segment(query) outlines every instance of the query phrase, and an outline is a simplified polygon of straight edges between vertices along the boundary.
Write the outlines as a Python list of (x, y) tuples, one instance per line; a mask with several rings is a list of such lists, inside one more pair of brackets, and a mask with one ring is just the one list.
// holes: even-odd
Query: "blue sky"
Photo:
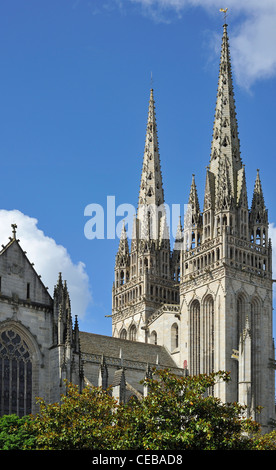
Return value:
[[(18, 236), (52, 294), (53, 286), (61, 270), (72, 291), (73, 315), (79, 315), (80, 329), (102, 334), (111, 334), (111, 320), (104, 316), (111, 314), (111, 296), (118, 239), (87, 240), (84, 235), (84, 209), (88, 204), (97, 203), (106, 208), (107, 196), (116, 196), (116, 206), (123, 203), (137, 204), (144, 146), (149, 94), (152, 83), (154, 90), (161, 162), (166, 204), (186, 204), (193, 172), (202, 206), (206, 167), (209, 162), (217, 86), (223, 17), (218, 9), (226, 6), (215, 0), (46, 0), (10, 0), (0, 4), (0, 133), (1, 177), (0, 195), (1, 243), (7, 243), (11, 220), (18, 223)], [(275, 146), (276, 63), (275, 40), (276, 5), (272, 0), (240, 2), (229, 0), (228, 24), (241, 152), (246, 171), (249, 204), (251, 200), (256, 173), (259, 167), (271, 228), (271, 235), (276, 245), (275, 166), (276, 153)], [(116, 224), (123, 218), (116, 216)]]

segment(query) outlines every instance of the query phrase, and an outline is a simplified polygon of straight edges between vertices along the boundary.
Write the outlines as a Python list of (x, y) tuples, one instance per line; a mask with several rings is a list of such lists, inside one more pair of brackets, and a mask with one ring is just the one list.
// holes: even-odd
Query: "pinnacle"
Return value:
[(254, 191), (254, 192), (261, 193), (262, 193), (262, 190), (260, 178), (259, 169), (257, 169), (257, 174), (255, 182)]
[(176, 232), (175, 239), (175, 243), (176, 243), (182, 240), (183, 238), (183, 229), (181, 221), (181, 216), (179, 216), (179, 220)]
[(267, 212), (264, 200), (263, 192), (260, 177), (259, 171), (257, 168), (257, 173), (253, 194), (250, 213), (251, 211), (251, 220), (253, 220), (258, 221), (263, 223), (267, 223)]
[(121, 233), (119, 245), (117, 256), (120, 254), (120, 255), (124, 255), (128, 254), (129, 250), (129, 248), (127, 234), (125, 226), (125, 221), (123, 220), (122, 230)]
[(125, 221), (123, 220), (121, 235), (121, 239), (126, 239), (127, 237), (125, 225)]
[(258, 201), (259, 205), (261, 203), (264, 207), (264, 200), (262, 187), (260, 178), (259, 169), (257, 169), (257, 173), (255, 182), (253, 194), (252, 206), (252, 208), (257, 201)]
[(198, 213), (200, 212), (200, 208), (199, 203), (197, 191), (195, 181), (195, 176), (193, 173), (192, 177), (192, 181), (190, 190), (189, 203), (190, 204), (192, 205), (192, 209), (193, 211)]

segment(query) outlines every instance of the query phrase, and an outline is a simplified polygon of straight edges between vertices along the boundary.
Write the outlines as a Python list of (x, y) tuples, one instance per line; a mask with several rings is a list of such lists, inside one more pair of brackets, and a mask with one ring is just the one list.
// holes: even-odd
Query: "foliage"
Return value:
[(245, 408), (236, 403), (225, 404), (213, 396), (206, 393), (218, 380), (229, 381), (229, 374), (222, 372), (215, 374), (192, 377), (182, 377), (174, 375), (167, 371), (155, 371), (155, 377), (145, 380), (150, 389), (148, 395), (140, 402), (133, 402), (121, 407), (118, 412), (121, 434), (116, 443), (118, 449), (175, 450), (206, 450), (251, 449), (254, 445), (253, 440), (248, 437), (248, 433), (258, 432), (259, 426), (253, 420), (240, 417)]
[(0, 418), (0, 450), (25, 450), (34, 448), (35, 436), (30, 432), (29, 425), (31, 421), (30, 417), (26, 416), (21, 418), (14, 414), (10, 415), (5, 415)]
[(258, 450), (276, 450), (276, 431), (271, 431), (273, 432), (262, 435), (256, 436), (255, 441), (255, 449)]
[(87, 387), (79, 394), (78, 387), (69, 383), (67, 385), (67, 393), (61, 397), (61, 403), (47, 404), (43, 399), (39, 399), (40, 409), (40, 413), (33, 419), (32, 428), (37, 435), (37, 448), (40, 449), (56, 450), (105, 449), (111, 448), (112, 444), (111, 438), (113, 437), (113, 413), (116, 408), (116, 401), (100, 387)]
[(208, 375), (201, 375), (194, 377), (186, 377), (175, 375), (166, 370), (156, 371), (151, 378), (144, 380), (148, 390), (147, 396), (140, 400), (131, 399), (127, 404), (118, 404), (111, 395), (111, 390), (106, 391), (99, 387), (86, 387), (80, 394), (77, 387), (67, 382), (67, 393), (61, 397), (61, 403), (47, 404), (39, 398), (40, 412), (28, 422), (28, 428), (31, 436), (36, 436), (35, 448), (39, 449), (76, 450), (80, 449), (99, 450), (236, 450), (257, 450), (276, 449), (276, 431), (262, 437), (259, 425), (253, 420), (244, 417), (245, 407), (235, 403), (223, 403), (210, 393), (216, 382), (230, 380), (229, 374), (224, 372)]

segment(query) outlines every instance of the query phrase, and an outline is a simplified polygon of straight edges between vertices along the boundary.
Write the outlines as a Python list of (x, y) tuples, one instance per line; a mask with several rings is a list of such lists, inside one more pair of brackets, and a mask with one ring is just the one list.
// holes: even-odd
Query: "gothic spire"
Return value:
[(179, 220), (176, 232), (175, 238), (175, 242), (177, 242), (182, 241), (183, 237), (183, 229), (181, 221), (181, 216), (179, 216)]
[(129, 246), (126, 229), (125, 227), (125, 223), (123, 220), (123, 224), (120, 239), (119, 245), (116, 257), (116, 263), (117, 265), (124, 264), (128, 264), (129, 258)]
[(128, 241), (127, 234), (125, 226), (125, 222), (123, 220), (123, 224), (121, 234), (118, 251), (118, 254), (123, 255), (128, 255), (129, 251), (129, 246)]
[(157, 206), (164, 204), (164, 195), (163, 190), (161, 169), (159, 153), (157, 131), (155, 111), (155, 104), (153, 96), (153, 89), (151, 89), (150, 94), (146, 135), (142, 172), (139, 196), (138, 211), (141, 205), (146, 205), (153, 204)]
[(264, 204), (264, 200), (262, 187), (260, 178), (259, 169), (257, 169), (257, 173), (255, 183), (253, 195), (253, 199), (257, 199)]
[(184, 226), (185, 230), (191, 230), (196, 226), (200, 225), (201, 219), (200, 209), (197, 191), (196, 187), (194, 173), (192, 176), (192, 180), (189, 197), (188, 206), (185, 216), (184, 221)]
[(251, 224), (266, 224), (268, 223), (268, 219), (267, 210), (265, 205), (262, 187), (259, 173), (259, 169), (258, 168), (257, 173), (253, 194), (252, 202), (251, 206), (250, 217)]
[(197, 223), (200, 215), (200, 209), (198, 197), (197, 190), (195, 182), (195, 177), (193, 173), (192, 177), (192, 181), (190, 190), (189, 201), (188, 203), (192, 212), (193, 218), (194, 218), (194, 222), (192, 223)]
[(227, 26), (225, 23), (222, 40), (218, 87), (215, 114), (215, 118), (213, 130), (213, 136), (211, 148), (210, 171), (216, 176), (216, 191), (220, 183), (221, 176), (220, 171), (223, 171), (225, 178), (225, 168), (229, 177), (229, 189), (232, 197), (236, 202), (237, 194), (237, 174), (242, 167), (242, 163), (240, 155), (240, 144), (238, 136), (238, 128), (236, 116), (232, 77), (229, 43), (227, 31)]
[(176, 232), (174, 246), (174, 252), (178, 252), (183, 246), (183, 229), (181, 221), (181, 216), (179, 216), (179, 220)]
[[(147, 125), (142, 172), (141, 178), (137, 216), (139, 228), (139, 238), (145, 240), (155, 240), (160, 246), (160, 237), (167, 236), (166, 229), (166, 216), (164, 204), (164, 196), (159, 151), (158, 145), (157, 130), (155, 112), (155, 104), (153, 96), (153, 89), (151, 89), (150, 94)], [(162, 218), (164, 219), (161, 225)]]

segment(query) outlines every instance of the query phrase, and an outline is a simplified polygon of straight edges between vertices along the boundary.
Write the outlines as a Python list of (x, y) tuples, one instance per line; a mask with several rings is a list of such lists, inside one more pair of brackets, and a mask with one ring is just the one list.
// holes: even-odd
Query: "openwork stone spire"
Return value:
[(158, 142), (154, 100), (153, 95), (153, 89), (151, 89), (150, 94), (147, 125), (142, 172), (141, 178), (137, 216), (139, 223), (139, 238), (146, 240), (154, 240), (160, 243), (160, 237), (168, 239), (168, 235), (164, 228), (166, 225), (166, 217), (164, 205), (164, 196), (160, 160)]
[(242, 168), (242, 163), (240, 155), (240, 145), (238, 135), (238, 127), (236, 117), (235, 104), (233, 88), (228, 35), (227, 34), (227, 26), (225, 23), (222, 40), (220, 66), (214, 126), (213, 131), (213, 138), (211, 148), (210, 171), (215, 175), (216, 185), (216, 191), (220, 183), (220, 177), (226, 178), (225, 172), (228, 173), (227, 180), (229, 177), (229, 189), (232, 197), (236, 202), (237, 196), (237, 179), (238, 173)]
[(148, 320), (164, 305), (173, 303), (173, 311), (178, 311), (179, 293), (178, 283), (180, 278), (180, 247), (175, 248), (174, 254), (171, 253), (170, 244), (170, 228), (167, 222), (166, 206), (164, 200), (158, 143), (153, 90), (151, 89), (149, 102), (145, 144), (137, 212), (134, 216), (130, 249), (127, 244), (127, 237), (123, 228), (122, 232), (115, 267), (115, 281), (113, 287), (112, 312), (112, 323), (113, 335), (121, 338), (148, 342), (152, 340), (149, 336)]
[(153, 90), (151, 88), (149, 104), (147, 126), (142, 173), (139, 196), (138, 211), (140, 206), (146, 204), (146, 205), (153, 204), (158, 206), (164, 203), (164, 197), (159, 153), (157, 131), (154, 100), (153, 95)]

